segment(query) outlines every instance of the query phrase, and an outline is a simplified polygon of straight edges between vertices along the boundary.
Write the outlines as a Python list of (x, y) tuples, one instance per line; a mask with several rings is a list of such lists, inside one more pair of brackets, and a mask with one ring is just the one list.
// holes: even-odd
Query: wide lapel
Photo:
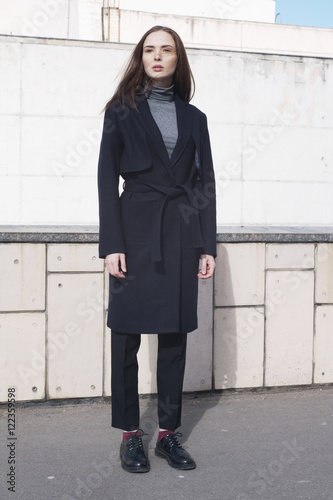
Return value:
[(178, 138), (177, 142), (170, 159), (171, 165), (172, 166), (176, 163), (178, 159), (181, 155), (189, 139), (191, 134), (192, 122), (192, 111), (191, 107), (189, 107), (187, 102), (183, 101), (176, 93), (175, 96), (175, 100), (177, 116), (178, 134)]
[(174, 174), (170, 164), (170, 160), (163, 138), (159, 129), (150, 111), (149, 105), (145, 96), (138, 96), (135, 100), (139, 113), (135, 113), (135, 114), (151, 139), (154, 146), (157, 152), (169, 173), (172, 178), (174, 178)]

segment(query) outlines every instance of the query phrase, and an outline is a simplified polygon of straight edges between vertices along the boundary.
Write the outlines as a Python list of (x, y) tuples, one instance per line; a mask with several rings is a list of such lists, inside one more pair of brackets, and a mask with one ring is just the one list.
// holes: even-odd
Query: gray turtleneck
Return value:
[(174, 95), (174, 85), (170, 86), (172, 87), (164, 88), (153, 86), (147, 97), (147, 99), (151, 113), (160, 131), (166, 147), (169, 157), (170, 158), (176, 144), (178, 136), (178, 131), (176, 109)]

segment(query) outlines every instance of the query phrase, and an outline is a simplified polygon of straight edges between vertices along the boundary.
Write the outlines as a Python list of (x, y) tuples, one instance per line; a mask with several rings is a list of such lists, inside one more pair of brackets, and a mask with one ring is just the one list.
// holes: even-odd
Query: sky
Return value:
[[(276, 0), (276, 13), (280, 13), (282, 18), (282, 24), (288, 24), (306, 26), (311, 26), (327, 28), (333, 28), (333, 0)], [(280, 23), (281, 19), (279, 15), (277, 22)]]

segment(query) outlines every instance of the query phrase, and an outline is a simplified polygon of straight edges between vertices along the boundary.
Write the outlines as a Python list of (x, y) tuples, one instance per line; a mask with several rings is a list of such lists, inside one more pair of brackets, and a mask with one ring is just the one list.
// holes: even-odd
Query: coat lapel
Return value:
[(137, 97), (136, 102), (139, 112), (134, 114), (139, 118), (142, 125), (151, 139), (154, 146), (157, 152), (168, 171), (173, 178), (174, 176), (171, 167), (169, 158), (162, 136), (160, 131), (152, 115), (146, 98), (144, 97)]
[(178, 134), (178, 139), (175, 147), (171, 156), (170, 160), (172, 167), (177, 161), (187, 144), (191, 134), (192, 122), (192, 110), (185, 101), (181, 100), (179, 96), (175, 93), (175, 100), (177, 116)]
[(140, 97), (136, 98), (136, 103), (139, 111), (136, 115), (150, 137), (157, 152), (172, 178), (174, 178), (174, 172), (172, 167), (178, 160), (187, 144), (191, 134), (192, 120), (192, 115), (191, 108), (188, 107), (188, 103), (185, 102), (175, 93), (175, 101), (177, 117), (178, 134), (178, 138), (174, 149), (170, 159), (169, 157), (161, 134), (161, 133), (151, 113), (146, 97)]

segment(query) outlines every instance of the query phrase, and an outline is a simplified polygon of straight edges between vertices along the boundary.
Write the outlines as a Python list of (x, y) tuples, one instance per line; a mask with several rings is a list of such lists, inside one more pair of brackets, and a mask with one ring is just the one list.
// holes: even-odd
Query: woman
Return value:
[[(216, 249), (215, 184), (206, 116), (189, 102), (192, 96), (193, 78), (182, 41), (172, 29), (156, 25), (145, 34), (135, 48), (117, 90), (106, 106), (100, 153), (98, 177), (100, 214), (100, 257), (105, 259), (110, 278), (108, 325), (111, 329), (112, 365), (112, 426), (123, 430), (123, 438), (120, 448), (121, 467), (130, 472), (148, 472), (150, 465), (142, 445), (143, 432), (139, 427), (138, 373), (137, 353), (140, 345), (140, 333), (158, 334), (157, 374), (159, 434), (154, 454), (167, 460), (170, 466), (182, 470), (196, 468), (195, 462), (179, 443), (175, 430), (181, 425), (181, 406), (187, 334), (197, 328), (197, 309), (198, 279), (209, 279), (214, 273)], [(119, 175), (124, 179), (122, 195), (118, 192)], [(199, 258), (201, 259), (201, 268), (198, 274)]]

